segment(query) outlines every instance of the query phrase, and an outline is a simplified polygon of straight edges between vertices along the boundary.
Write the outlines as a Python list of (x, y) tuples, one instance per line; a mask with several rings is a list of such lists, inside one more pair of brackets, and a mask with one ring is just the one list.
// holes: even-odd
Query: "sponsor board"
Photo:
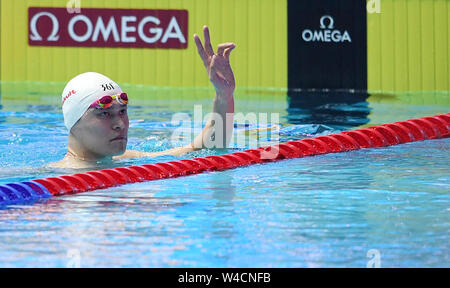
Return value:
[(288, 1), (288, 88), (313, 89), (344, 89), (367, 90), (366, 9), (365, 1), (355, 0), (338, 1), (332, 0), (322, 0), (318, 1)]
[(83, 47), (159, 48), (168, 49), (186, 49), (188, 44), (188, 10), (162, 10), (140, 9), (107, 9), (85, 8), (78, 13), (69, 13), (66, 8), (28, 7), (28, 42), (30, 46), (50, 46)]

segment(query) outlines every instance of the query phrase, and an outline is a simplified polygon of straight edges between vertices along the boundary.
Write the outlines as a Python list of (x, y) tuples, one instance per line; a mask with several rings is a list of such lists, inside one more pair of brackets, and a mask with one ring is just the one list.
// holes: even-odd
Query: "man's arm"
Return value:
[(191, 145), (187, 145), (189, 146), (179, 147), (159, 152), (144, 152), (133, 150), (128, 150), (123, 154), (118, 156), (114, 156), (113, 159), (138, 158), (141, 157), (154, 157), (166, 155), (182, 156), (181, 155), (195, 150), (193, 149), (192, 149)]
[(235, 79), (229, 60), (231, 51), (237, 46), (233, 43), (226, 43), (218, 45), (217, 53), (214, 53), (211, 43), (208, 26), (203, 26), (205, 45), (204, 47), (198, 35), (194, 34), (194, 39), (200, 56), (208, 73), (209, 78), (216, 91), (213, 107), (213, 112), (210, 118), (207, 122), (202, 132), (197, 136), (192, 144), (194, 149), (211, 148), (227, 148), (232, 135), (233, 127), (234, 101)]
[(196, 137), (191, 145), (193, 150), (197, 150), (205, 148), (224, 148), (228, 147), (232, 135), (233, 129), (234, 103), (234, 99), (233, 95), (220, 95), (216, 93), (213, 105), (213, 112), (210, 117), (201, 133)]
[(208, 26), (204, 26), (203, 28), (205, 45), (204, 48), (201, 41), (197, 34), (194, 34), (194, 39), (200, 56), (208, 73), (209, 78), (214, 87), (216, 92), (213, 104), (213, 112), (210, 117), (201, 133), (197, 136), (191, 144), (183, 147), (175, 148), (160, 152), (143, 152), (132, 150), (128, 150), (122, 155), (114, 157), (114, 159), (144, 157), (155, 157), (165, 155), (172, 155), (179, 156), (186, 153), (205, 148), (226, 148), (230, 142), (233, 130), (234, 100), (235, 80), (233, 72), (229, 61), (230, 53), (237, 46), (233, 43), (225, 43), (218, 45), (217, 53), (214, 53), (211, 43)]
[[(227, 147), (231, 138), (233, 129), (234, 99), (233, 95), (217, 95), (216, 93), (213, 106), (213, 112), (210, 118), (206, 123), (202, 131), (194, 140), (190, 145), (175, 148), (159, 152), (142, 152), (134, 150), (127, 150), (123, 155), (112, 157), (116, 159), (146, 157), (154, 157), (168, 155), (180, 156), (183, 154), (205, 148), (223, 148)], [(216, 123), (223, 124), (223, 127), (215, 127)], [(223, 139), (222, 144), (215, 141), (216, 139)], [(217, 117), (221, 117), (223, 120), (218, 120)], [(217, 133), (221, 133), (222, 135), (217, 135)]]

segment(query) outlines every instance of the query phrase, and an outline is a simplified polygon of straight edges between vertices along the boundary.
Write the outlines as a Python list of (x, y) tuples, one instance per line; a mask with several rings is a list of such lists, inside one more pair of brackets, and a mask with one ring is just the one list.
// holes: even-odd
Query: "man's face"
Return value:
[(129, 123), (127, 112), (127, 105), (122, 105), (115, 101), (111, 107), (105, 109), (89, 108), (76, 124), (72, 127), (71, 132), (87, 153), (92, 154), (97, 157), (102, 157), (120, 155), (124, 153), (126, 149), (128, 133)]

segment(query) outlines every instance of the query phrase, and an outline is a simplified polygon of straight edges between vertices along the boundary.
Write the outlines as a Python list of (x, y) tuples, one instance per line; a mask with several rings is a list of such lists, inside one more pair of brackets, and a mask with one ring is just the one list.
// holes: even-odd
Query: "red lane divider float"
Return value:
[[(28, 186), (26, 191), (45, 187), (49, 192), (43, 194), (46, 198), (48, 194), (55, 196), (73, 194), (120, 185), (200, 173), (207, 171), (223, 170), (271, 161), (353, 150), (387, 146), (428, 139), (446, 138), (450, 136), (450, 113), (426, 117), (376, 126), (317, 137), (288, 142), (270, 146), (222, 155), (191, 159), (180, 160), (163, 163), (109, 169), (56, 177), (37, 179), (22, 183), (18, 186), (14, 183), (0, 186), (0, 204), (4, 203), (16, 203), (20, 202), (22, 195), (29, 195), (22, 191), (25, 184)], [(13, 187), (20, 187), (21, 191), (17, 191)], [(40, 185), (31, 185), (35, 183)]]

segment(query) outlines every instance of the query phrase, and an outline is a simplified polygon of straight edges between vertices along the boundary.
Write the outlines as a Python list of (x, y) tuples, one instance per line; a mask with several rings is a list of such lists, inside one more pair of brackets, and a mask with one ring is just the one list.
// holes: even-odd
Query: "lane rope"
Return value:
[(432, 139), (446, 138), (450, 136), (450, 113), (442, 114), (392, 123), (317, 137), (282, 143), (275, 145), (242, 151), (229, 154), (173, 161), (168, 162), (136, 166), (114, 168), (49, 178), (36, 179), (29, 181), (0, 185), (0, 205), (23, 204), (32, 203), (39, 200), (57, 196), (74, 194), (126, 184), (197, 174), (207, 171), (218, 171), (272, 161), (331, 153), (342, 152), (367, 148), (372, 148), (396, 145), (404, 143)]

